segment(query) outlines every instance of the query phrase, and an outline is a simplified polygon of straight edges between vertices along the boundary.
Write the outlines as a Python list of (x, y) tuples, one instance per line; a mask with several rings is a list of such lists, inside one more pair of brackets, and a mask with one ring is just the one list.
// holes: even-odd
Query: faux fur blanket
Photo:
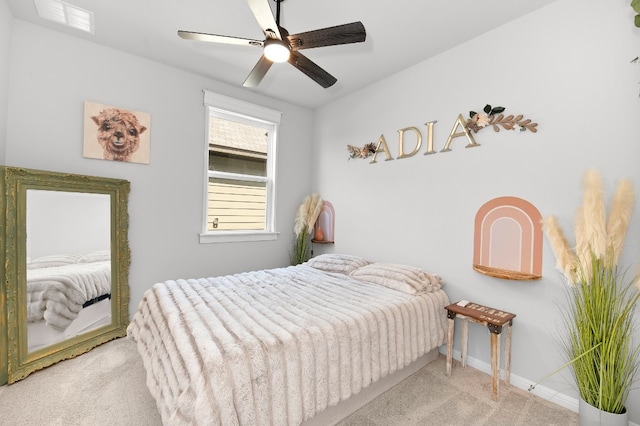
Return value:
[(44, 319), (48, 325), (59, 331), (66, 329), (71, 322), (77, 317), (85, 302), (111, 292), (111, 261), (100, 261), (88, 263), (76, 263), (58, 266), (27, 270), (27, 321), (36, 321)]
[(129, 336), (135, 339), (147, 372), (147, 384), (158, 405), (164, 425), (298, 425), (329, 406), (334, 405), (383, 377), (407, 365), (425, 353), (443, 344), (446, 327), (445, 307), (450, 301), (441, 289), (414, 295), (356, 279), (347, 275), (322, 271), (303, 264), (293, 267), (259, 271), (214, 278), (169, 281), (156, 284), (146, 292), (128, 329)]

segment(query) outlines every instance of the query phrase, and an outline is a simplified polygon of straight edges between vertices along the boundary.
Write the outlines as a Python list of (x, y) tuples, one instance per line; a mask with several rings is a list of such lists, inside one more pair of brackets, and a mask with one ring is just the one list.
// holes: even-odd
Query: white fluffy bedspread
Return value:
[(111, 261), (101, 261), (97, 262), (68, 264), (60, 266), (32, 269), (27, 269), (27, 321), (36, 321), (44, 319), (48, 325), (59, 331), (66, 329), (73, 320), (77, 317), (85, 302), (111, 292)]
[(135, 339), (148, 373), (147, 384), (158, 405), (164, 425), (298, 425), (329, 406), (334, 405), (381, 378), (403, 367), (444, 342), (446, 318), (444, 307), (450, 302), (442, 290), (415, 295), (360, 281), (342, 274), (324, 272), (305, 265), (267, 270), (214, 278), (170, 281), (156, 284), (146, 292), (128, 329), (129, 336)]

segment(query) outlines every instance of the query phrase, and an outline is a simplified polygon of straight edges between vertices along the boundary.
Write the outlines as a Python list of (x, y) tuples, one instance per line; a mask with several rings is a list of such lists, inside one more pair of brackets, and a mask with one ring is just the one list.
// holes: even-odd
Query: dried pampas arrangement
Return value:
[(297, 236), (304, 232), (310, 233), (322, 209), (323, 200), (316, 192), (304, 198), (298, 209), (295, 220), (294, 231)]
[(293, 253), (291, 255), (291, 264), (296, 265), (307, 261), (311, 256), (311, 235), (313, 231), (315, 223), (322, 209), (323, 203), (323, 199), (316, 193), (306, 196), (298, 208), (294, 223), (294, 229), (295, 237)]
[(554, 216), (550, 216), (544, 219), (544, 227), (557, 259), (557, 266), (572, 284), (576, 283), (579, 278), (588, 281), (592, 261), (596, 259), (603, 262), (607, 267), (612, 268), (616, 266), (623, 247), (626, 231), (630, 220), (634, 202), (634, 194), (631, 182), (627, 180), (621, 181), (613, 199), (609, 214), (607, 219), (604, 195), (600, 174), (594, 170), (588, 170), (585, 174), (583, 181), (584, 192), (582, 205), (577, 209), (574, 226), (576, 244), (573, 250)]
[(556, 255), (558, 265), (571, 285), (567, 293), (567, 303), (562, 305), (562, 317), (566, 327), (566, 334), (561, 343), (568, 362), (558, 370), (571, 365), (581, 400), (602, 411), (619, 414), (626, 411), (627, 398), (640, 368), (640, 348), (633, 343), (634, 318), (635, 306), (640, 298), (637, 275), (628, 281), (623, 273), (618, 272), (618, 263), (623, 246), (634, 203), (634, 193), (630, 181), (624, 180), (620, 182), (613, 198), (607, 219), (604, 193), (599, 173), (591, 169), (585, 173), (583, 181), (584, 191), (582, 206), (577, 210), (574, 226), (576, 245), (573, 251), (554, 216), (545, 218), (544, 227)]

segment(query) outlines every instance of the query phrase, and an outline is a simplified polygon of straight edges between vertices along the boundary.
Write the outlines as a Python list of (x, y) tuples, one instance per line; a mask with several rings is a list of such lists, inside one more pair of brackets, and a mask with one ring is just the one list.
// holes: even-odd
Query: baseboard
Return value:
[[(535, 389), (531, 390), (531, 393), (541, 398), (577, 413), (579, 405), (578, 399), (568, 396), (548, 387), (541, 385), (536, 385)], [(528, 391), (530, 386), (536, 382), (511, 373), (510, 378), (510, 384), (515, 387)], [(467, 356), (467, 365), (491, 376), (491, 365), (472, 357)], [(453, 359), (461, 360), (461, 352), (454, 350), (453, 355)], [(501, 368), (500, 375), (501, 380), (504, 380), (504, 370)], [(630, 421), (628, 426), (640, 426), (636, 423)], [(442, 353), (446, 355), (446, 346)]]

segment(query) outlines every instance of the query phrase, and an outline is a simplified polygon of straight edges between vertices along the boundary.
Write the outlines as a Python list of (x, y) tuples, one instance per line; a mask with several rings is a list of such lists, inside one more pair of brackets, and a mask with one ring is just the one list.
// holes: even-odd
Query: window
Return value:
[(276, 239), (275, 224), (275, 149), (281, 113), (270, 109), (217, 94), (205, 90), (204, 100), (206, 112), (206, 176), (204, 196), (203, 232), (200, 237), (200, 242), (216, 242), (270, 240)]

